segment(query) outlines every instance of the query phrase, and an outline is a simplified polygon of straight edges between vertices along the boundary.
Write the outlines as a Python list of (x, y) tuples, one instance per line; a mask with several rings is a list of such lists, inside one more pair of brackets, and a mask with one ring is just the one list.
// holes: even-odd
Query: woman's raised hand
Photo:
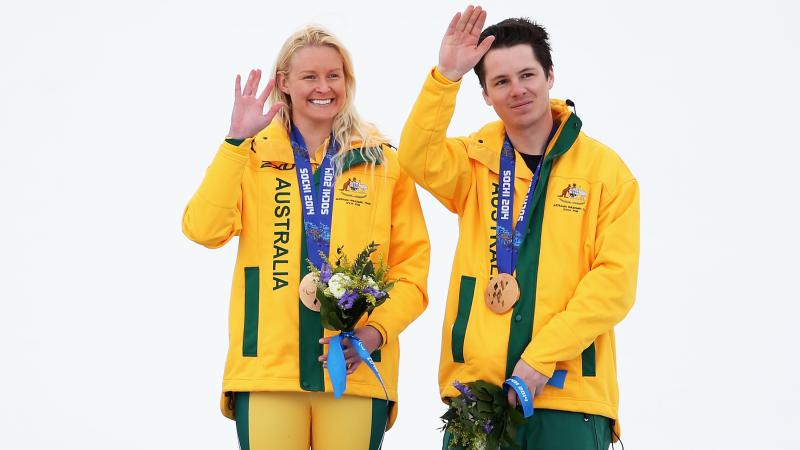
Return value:
[(264, 115), (264, 106), (275, 84), (275, 80), (270, 80), (262, 92), (260, 96), (256, 96), (261, 76), (261, 69), (250, 70), (247, 81), (242, 90), (240, 74), (236, 76), (235, 87), (235, 97), (228, 137), (236, 139), (246, 139), (254, 136), (268, 125), (280, 109), (286, 106), (283, 102), (276, 102)]
[(480, 35), (486, 19), (486, 11), (479, 6), (475, 7), (470, 5), (463, 13), (456, 13), (449, 25), (440, 47), (438, 71), (452, 81), (458, 81), (479, 62), (481, 58), (489, 49), (494, 40), (494, 36), (488, 36), (478, 45)]

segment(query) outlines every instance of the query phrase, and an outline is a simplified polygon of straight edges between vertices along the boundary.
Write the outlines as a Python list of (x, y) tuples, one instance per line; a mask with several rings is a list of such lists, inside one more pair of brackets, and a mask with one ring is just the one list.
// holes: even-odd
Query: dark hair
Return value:
[[(486, 28), (480, 35), (479, 43), (489, 36), (495, 36), (494, 40), (489, 51), (499, 48), (506, 48), (522, 44), (530, 45), (537, 60), (545, 70), (545, 77), (549, 76), (553, 65), (548, 34), (544, 27), (526, 18), (509, 18)], [(475, 72), (479, 79), (481, 85), (485, 90), (485, 84), (484, 55), (474, 68)]]

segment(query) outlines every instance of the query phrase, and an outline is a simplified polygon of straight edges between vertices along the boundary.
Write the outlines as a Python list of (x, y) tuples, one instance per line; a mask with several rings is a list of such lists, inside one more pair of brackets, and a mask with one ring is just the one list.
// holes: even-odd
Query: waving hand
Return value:
[(235, 83), (235, 98), (228, 137), (239, 139), (253, 137), (270, 123), (280, 108), (287, 106), (280, 102), (273, 104), (265, 115), (263, 112), (265, 103), (275, 84), (274, 80), (270, 80), (260, 95), (256, 97), (261, 76), (261, 69), (251, 70), (243, 90), (241, 84), (241, 76), (237, 75)]
[(444, 76), (453, 81), (459, 80), (478, 63), (481, 58), (489, 49), (494, 40), (493, 36), (486, 37), (479, 45), (478, 41), (486, 19), (486, 11), (479, 7), (470, 6), (462, 13), (456, 13), (449, 25), (440, 47), (438, 69)]

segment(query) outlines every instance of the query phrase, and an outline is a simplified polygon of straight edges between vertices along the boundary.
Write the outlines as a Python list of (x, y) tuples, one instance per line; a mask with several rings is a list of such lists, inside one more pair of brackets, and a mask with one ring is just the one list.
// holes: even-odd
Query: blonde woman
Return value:
[[(238, 75), (230, 130), (183, 215), (183, 232), (192, 240), (209, 248), (219, 248), (238, 235), (239, 249), (233, 279), (229, 324), (230, 341), (223, 383), (222, 412), (235, 420), (242, 450), (377, 449), (396, 416), (399, 333), (427, 307), (426, 278), (429, 262), (429, 240), (413, 182), (399, 167), (396, 153), (379, 133), (360, 119), (353, 105), (355, 82), (350, 56), (338, 40), (325, 30), (311, 25), (292, 35), (283, 46), (266, 87), (259, 93), (261, 70), (252, 70), (243, 86)], [(334, 400), (329, 377), (323, 370), (330, 332), (322, 328), (314, 303), (298, 293), (309, 271), (308, 262), (321, 263), (308, 248), (334, 253), (339, 246), (352, 256), (373, 241), (379, 244), (380, 257), (391, 267), (389, 277), (398, 280), (389, 300), (361, 321), (355, 332), (373, 356), (390, 398), (386, 402), (383, 387), (346, 341), (344, 348), (348, 374), (346, 395)], [(322, 242), (305, 232), (310, 227), (325, 230)], [(316, 189), (308, 197), (311, 179)], [(271, 106), (263, 113), (268, 99)]]

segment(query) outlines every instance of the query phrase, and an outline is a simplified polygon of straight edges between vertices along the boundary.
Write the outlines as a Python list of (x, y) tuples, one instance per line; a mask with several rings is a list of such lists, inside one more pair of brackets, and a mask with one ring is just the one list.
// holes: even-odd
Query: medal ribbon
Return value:
[(339, 399), (346, 389), (346, 364), (341, 343), (342, 338), (348, 338), (359, 356), (368, 366), (381, 384), (388, 403), (388, 392), (377, 368), (370, 354), (360, 339), (356, 336), (354, 332), (343, 332), (330, 339), (327, 366), (334, 392), (334, 398)]
[[(534, 415), (533, 397), (529, 389), (522, 379), (517, 376), (513, 376), (503, 383), (503, 387), (507, 389), (510, 388), (516, 392), (518, 400), (523, 410), (523, 415), (525, 419)], [(555, 387), (559, 389), (563, 389), (564, 383), (566, 378), (567, 372), (566, 370), (556, 370), (546, 384)]]
[(290, 139), (294, 155), (296, 172), (300, 188), (303, 215), (304, 231), (308, 249), (308, 258), (317, 268), (321, 268), (324, 261), (328, 257), (330, 249), (330, 239), (333, 203), (333, 191), (335, 179), (335, 170), (333, 159), (338, 150), (333, 134), (330, 136), (328, 149), (318, 169), (321, 173), (321, 183), (319, 195), (317, 195), (313, 179), (313, 173), (309, 153), (303, 138), (298, 129), (292, 124)]
[[(524, 200), (517, 220), (516, 227), (513, 226), (511, 217), (513, 213), (516, 157), (514, 148), (506, 134), (500, 156), (499, 199), (496, 227), (496, 241), (497, 263), (500, 273), (513, 274), (516, 267), (518, 252), (523, 240), (527, 222), (530, 216), (530, 210), (526, 207), (531, 203), (539, 178), (544, 156), (539, 160)], [(558, 128), (558, 124), (554, 123), (545, 145), (548, 146)]]

